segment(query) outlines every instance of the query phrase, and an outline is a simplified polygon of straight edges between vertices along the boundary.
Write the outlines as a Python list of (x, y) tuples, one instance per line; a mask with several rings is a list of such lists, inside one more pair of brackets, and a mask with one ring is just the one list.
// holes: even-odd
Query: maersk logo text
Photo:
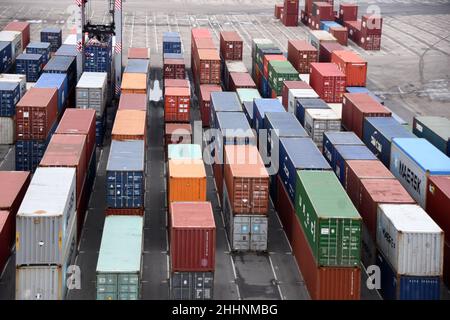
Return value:
[(420, 195), (421, 191), (420, 187), (422, 182), (420, 178), (408, 167), (402, 162), (400, 160), (399, 167), (399, 172), (401, 176), (408, 184), (412, 186), (415, 191)]

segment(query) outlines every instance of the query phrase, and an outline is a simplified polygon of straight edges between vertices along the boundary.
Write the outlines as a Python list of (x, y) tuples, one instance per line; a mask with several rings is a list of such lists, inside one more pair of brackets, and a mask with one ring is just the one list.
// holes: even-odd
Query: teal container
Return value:
[(143, 234), (143, 217), (135, 216), (107, 216), (105, 221), (99, 254), (96, 271), (96, 279), (97, 283), (96, 294), (96, 300), (138, 300), (140, 296), (140, 285), (142, 254)]
[(255, 98), (256, 99), (260, 99), (262, 97), (257, 89), (245, 88), (239, 88), (241, 89), (237, 89), (236, 92), (240, 101), (241, 105), (245, 103), (243, 102), (253, 102)]
[(169, 144), (168, 147), (168, 159), (171, 160), (202, 160), (202, 151), (200, 145), (196, 144)]
[(413, 132), (417, 137), (426, 139), (437, 148), (445, 154), (450, 157), (450, 120), (444, 117), (422, 116), (418, 116), (414, 118), (413, 127)]

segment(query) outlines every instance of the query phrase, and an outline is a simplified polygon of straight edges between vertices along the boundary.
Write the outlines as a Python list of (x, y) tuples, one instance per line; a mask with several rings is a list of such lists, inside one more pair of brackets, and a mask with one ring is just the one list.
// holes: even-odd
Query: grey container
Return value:
[(171, 299), (176, 300), (209, 300), (213, 299), (214, 287), (214, 272), (175, 272), (171, 274), (170, 281), (170, 295)]
[(35, 173), (17, 214), (16, 221), (16, 265), (64, 265), (68, 248), (67, 244), (71, 241), (69, 233), (71, 224), (76, 218), (76, 168), (38, 168)]
[(320, 150), (322, 150), (323, 144), (323, 134), (326, 132), (339, 132), (341, 129), (341, 117), (334, 112), (333, 110), (329, 109), (307, 109), (305, 112), (305, 122), (304, 127), (306, 131), (311, 137)]
[(82, 109), (94, 109), (98, 118), (102, 117), (106, 106), (107, 100), (107, 73), (101, 72), (84, 72), (81, 77), (76, 87), (76, 107)]
[(150, 63), (148, 59), (129, 59), (126, 67), (124, 71), (124, 73), (139, 73), (148, 74), (150, 69)]

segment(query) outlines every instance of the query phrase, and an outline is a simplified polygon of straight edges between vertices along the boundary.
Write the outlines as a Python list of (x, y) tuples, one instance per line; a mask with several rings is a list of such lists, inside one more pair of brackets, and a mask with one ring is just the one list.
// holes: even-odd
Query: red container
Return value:
[(298, 13), (299, 9), (299, 0), (284, 0), (283, 11), (284, 14), (288, 14), (290, 15)]
[(305, 0), (305, 12), (307, 13), (311, 13), (312, 15), (313, 7), (313, 3), (320, 2), (327, 3), (333, 5), (334, 5), (334, 0)]
[(190, 90), (187, 88), (179, 88), (169, 87), (165, 89), (165, 122), (190, 122)]
[(305, 26), (309, 26), (309, 20), (308, 22), (310, 15), (310, 13), (305, 12), (307, 11), (301, 10), (301, 18), (300, 16), (301, 21)]
[(310, 78), (310, 85), (325, 102), (330, 103), (342, 103), (345, 91), (346, 81), (346, 77), (344, 73), (339, 70), (336, 64), (332, 63), (311, 63), (312, 72)]
[(212, 207), (210, 202), (172, 202), (170, 205), (170, 229), (169, 233), (170, 243), (170, 272), (207, 272), (215, 270), (216, 227)]
[(318, 17), (320, 21), (321, 20), (330, 21), (334, 21), (333, 5), (330, 4), (325, 2), (317, 2), (313, 3), (313, 7), (312, 16), (314, 17)]
[(294, 14), (290, 15), (285, 13), (285, 11), (284, 10), (282, 17), (282, 22), (284, 26), (293, 27), (298, 26), (298, 22), (299, 18), (298, 12), (297, 10), (297, 14)]
[[(56, 130), (56, 134), (86, 135), (86, 145), (87, 155), (86, 159), (87, 161), (86, 166), (89, 167), (89, 163), (91, 159), (93, 152), (95, 152), (96, 144), (96, 115), (95, 110), (91, 109), (66, 109), (66, 110)], [(120, 97), (123, 99), (124, 95), (133, 95), (131, 94), (124, 94)]]
[(331, 62), (332, 56), (332, 52), (338, 50), (345, 50), (339, 43), (333, 42), (321, 42), (320, 44), (320, 48), (319, 61), (322, 62)]
[(222, 206), (223, 198), (223, 185), (224, 181), (223, 174), (223, 165), (216, 162), (215, 161), (212, 165), (213, 173), (216, 186), (216, 188), (220, 203)]
[(375, 35), (381, 35), (382, 33), (382, 28), (383, 18), (380, 17), (382, 16), (376, 15), (371, 15), (367, 14), (362, 16), (361, 23), (361, 34), (362, 36)]
[(165, 146), (172, 144), (192, 144), (192, 128), (191, 124), (175, 123), (166, 123), (165, 126)]
[(57, 118), (57, 101), (58, 97), (56, 88), (30, 88), (16, 105), (16, 140), (46, 140)]
[(344, 26), (348, 28), (348, 37), (352, 40), (357, 44), (361, 43), (360, 42), (361, 36), (361, 20), (356, 20), (354, 21), (346, 21), (344, 24), (346, 25)]
[(396, 179), (393, 175), (384, 165), (381, 161), (377, 160), (350, 160), (346, 162), (345, 171), (345, 175), (346, 179), (344, 183), (344, 187), (347, 193), (355, 206), (355, 207), (359, 206), (360, 201), (361, 187), (361, 181), (369, 179)]
[(199, 49), (196, 54), (194, 62), (195, 66), (197, 82), (199, 84), (220, 84), (221, 78), (221, 66), (220, 57), (216, 49)]
[(312, 89), (310, 85), (307, 83), (303, 81), (284, 81), (283, 83), (282, 96), (282, 103), (286, 110), (288, 110), (289, 94), (289, 90), (294, 89)]
[(165, 79), (164, 82), (164, 88), (172, 87), (185, 88), (190, 88), (190, 85), (189, 80), (185, 79)]
[(339, 8), (338, 17), (340, 23), (346, 22), (349, 21), (355, 21), (357, 20), (358, 12), (358, 5), (354, 3), (341, 3)]
[(309, 28), (312, 30), (320, 30), (321, 21), (319, 16), (315, 16), (311, 15), (309, 22)]
[(230, 86), (229, 91), (236, 91), (237, 89), (244, 88), (252, 88), (256, 89), (256, 85), (249, 73), (230, 73)]
[(367, 61), (363, 59), (356, 53), (352, 51), (340, 50), (334, 50), (331, 57), (331, 62), (335, 63), (341, 71), (345, 73), (346, 77), (346, 86), (351, 87), (366, 87), (367, 71)]
[(30, 22), (15, 21), (8, 23), (3, 30), (6, 31), (16, 31), (21, 32), (22, 36), (22, 47), (24, 51), (26, 47), (27, 47), (30, 41)]
[(0, 210), (0, 274), (1, 274), (11, 253), (11, 248), (13, 241), (15, 237), (15, 227), (14, 230), (12, 226), (13, 224), (13, 220), (15, 220), (15, 214), (8, 211)]
[(275, 8), (274, 15), (277, 19), (280, 19), (281, 17), (281, 15), (284, 10), (284, 5), (282, 4), (275, 4)]
[(313, 62), (318, 62), (318, 53), (317, 49), (310, 44), (304, 40), (288, 40), (288, 60), (300, 74), (307, 74), (311, 72), (310, 64)]
[(292, 243), (295, 236), (295, 224), (297, 218), (295, 208), (291, 200), (286, 191), (283, 183), (278, 174), (275, 178), (277, 182), (276, 189), (277, 193), (275, 203), (275, 208), (279, 217), (286, 235), (290, 243)]
[(365, 179), (361, 181), (361, 191), (359, 197), (359, 202), (356, 206), (363, 220), (372, 239), (376, 239), (377, 219), (377, 215), (378, 205), (383, 204), (415, 204), (415, 202), (398, 180), (394, 179)]
[(337, 39), (338, 43), (344, 46), (347, 46), (348, 44), (348, 29), (345, 27), (330, 27), (329, 30), (330, 34), (334, 36)]
[(236, 31), (221, 31), (220, 34), (220, 51), (221, 57), (225, 60), (242, 60), (243, 54), (243, 40)]
[(429, 215), (440, 227), (444, 232), (446, 238), (446, 242), (450, 244), (450, 216), (449, 212), (450, 208), (450, 177), (446, 176), (430, 176), (428, 179), (427, 193), (426, 204), (426, 211)]
[(343, 99), (342, 126), (348, 131), (353, 131), (358, 137), (363, 138), (363, 129), (364, 119), (367, 117), (389, 117), (393, 114), (372, 97), (365, 93), (345, 93)]
[(197, 38), (199, 39), (195, 39), (194, 50), (196, 51), (200, 49), (216, 49), (216, 46), (213, 41), (212, 38)]
[(164, 59), (164, 78), (167, 79), (185, 79), (186, 75), (185, 70), (185, 64), (184, 59)]
[(150, 59), (150, 50), (147, 48), (129, 48), (128, 51), (128, 59)]
[(118, 106), (118, 110), (132, 110), (147, 111), (147, 95), (143, 94), (122, 93), (120, 97), (119, 105)]
[(365, 36), (361, 36), (361, 37), (358, 44), (359, 44), (360, 47), (366, 50), (371, 50), (375, 51), (377, 50), (381, 50), (381, 35), (369, 35)]
[(211, 92), (221, 92), (222, 88), (220, 86), (214, 85), (201, 85), (200, 87), (200, 91), (199, 104), (202, 123), (203, 127), (209, 127), (210, 125), (210, 112)]
[(194, 44), (197, 39), (206, 38), (212, 39), (212, 36), (209, 29), (205, 28), (194, 28), (192, 29), (191, 30), (191, 47), (194, 48)]
[(280, 54), (278, 55), (264, 55), (263, 58), (263, 64), (264, 68), (263, 73), (266, 78), (268, 78), (269, 70), (268, 72), (270, 60), (271, 61), (287, 61), (286, 57), (284, 55)]

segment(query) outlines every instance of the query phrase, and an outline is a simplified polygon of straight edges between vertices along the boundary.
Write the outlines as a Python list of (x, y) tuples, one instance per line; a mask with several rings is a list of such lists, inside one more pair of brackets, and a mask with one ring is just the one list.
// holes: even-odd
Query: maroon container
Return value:
[(242, 60), (243, 54), (243, 40), (236, 31), (221, 31), (220, 34), (220, 52), (222, 59), (227, 60)]
[(57, 88), (30, 88), (16, 105), (16, 140), (46, 140), (57, 118)]
[(164, 79), (185, 79), (186, 75), (185, 70), (185, 64), (184, 59), (164, 59)]
[(310, 44), (304, 40), (288, 40), (288, 60), (300, 74), (307, 74), (311, 72), (310, 64), (313, 62), (318, 62), (318, 53), (317, 49)]
[(310, 85), (307, 83), (303, 81), (285, 81), (283, 82), (282, 95), (282, 103), (286, 110), (288, 110), (289, 90), (292, 89), (312, 89)]
[(251, 77), (250, 74), (246, 73), (230, 73), (230, 86), (229, 91), (236, 91), (237, 89), (244, 88), (252, 88), (257, 89), (255, 83)]
[(311, 63), (312, 72), (310, 78), (310, 85), (325, 102), (330, 103), (342, 103), (345, 91), (346, 81), (346, 77), (344, 73), (339, 70), (336, 64), (332, 63)]
[(199, 102), (202, 124), (205, 128), (210, 126), (210, 112), (211, 92), (221, 92), (222, 90), (223, 89), (219, 86), (215, 85), (201, 85), (200, 88), (200, 93)]
[(444, 257), (443, 276), (443, 280), (447, 287), (449, 287), (450, 285), (450, 243), (445, 242), (444, 249)]
[(128, 51), (128, 59), (150, 59), (150, 50), (147, 48), (129, 48)]
[(318, 17), (320, 21), (321, 20), (330, 21), (334, 21), (333, 5), (330, 4), (325, 2), (317, 2), (313, 3), (313, 7), (312, 16), (314, 17)]
[(283, 15), (292, 15), (297, 14), (298, 16), (299, 8), (299, 0), (284, 0), (283, 11)]
[(282, 4), (275, 4), (275, 8), (274, 15), (277, 19), (280, 19), (282, 14), (284, 10), (284, 5)]
[(3, 270), (8, 259), (11, 254), (11, 248), (13, 241), (15, 237), (15, 230), (12, 226), (13, 222), (12, 220), (15, 220), (15, 215), (8, 211), (0, 210), (0, 275)]
[(195, 28), (191, 29), (191, 49), (201, 49), (195, 47), (196, 43), (197, 40), (202, 39), (212, 39), (212, 36), (210, 30), (206, 28)]
[(292, 243), (295, 236), (295, 224), (297, 218), (295, 208), (290, 197), (289, 196), (286, 191), (283, 183), (278, 174), (275, 178), (277, 182), (277, 186), (276, 188), (277, 194), (277, 198), (275, 202), (275, 208), (282, 224), (287, 237), (290, 243)]
[(143, 94), (126, 93), (122, 93), (120, 97), (119, 105), (118, 106), (118, 110), (132, 110), (147, 111), (147, 95)]
[(301, 10), (300, 19), (302, 23), (306, 26), (310, 25), (309, 24), (308, 22), (309, 14), (307, 13), (303, 10)]
[(338, 50), (346, 50), (339, 43), (333, 42), (321, 42), (320, 45), (320, 50), (319, 61), (322, 62), (331, 62), (332, 52)]
[(216, 270), (215, 269), (216, 229), (212, 207), (210, 202), (172, 202), (170, 205), (170, 229), (169, 233), (170, 243), (170, 272), (207, 272)]
[(165, 122), (190, 122), (190, 91), (188, 88), (178, 87), (166, 87), (165, 90), (164, 103), (165, 101), (165, 109), (164, 116)]
[(338, 43), (344, 46), (347, 46), (348, 42), (348, 29), (345, 27), (330, 27), (329, 32), (337, 39)]
[(339, 21), (342, 25), (343, 22), (351, 21), (355, 21), (357, 20), (358, 12), (358, 5), (353, 3), (341, 3), (339, 8), (338, 17)]
[(450, 177), (446, 176), (429, 176), (428, 181), (426, 203), (426, 211), (429, 215), (440, 227), (444, 232), (446, 239), (445, 239), (447, 243), (450, 243), (450, 183)]
[(348, 131), (352, 131), (363, 140), (363, 131), (364, 119), (367, 117), (389, 117), (393, 114), (372, 97), (365, 93), (345, 93), (343, 99), (342, 126)]
[(357, 44), (361, 43), (360, 42), (361, 36), (361, 20), (357, 20), (353, 21), (347, 21), (343, 24), (348, 28), (348, 37)]
[(361, 37), (358, 44), (362, 48), (366, 50), (376, 51), (377, 50), (381, 50), (381, 35), (369, 35), (365, 36), (361, 36)]
[(334, 0), (305, 0), (305, 12), (307, 13), (311, 13), (312, 15), (313, 7), (313, 3), (318, 2), (322, 2), (327, 3), (332, 5), (334, 4)]
[(320, 30), (321, 21), (319, 16), (315, 16), (311, 15), (309, 22), (309, 28), (312, 30)]
[(164, 88), (172, 87), (183, 88), (190, 88), (190, 85), (189, 80), (185, 79), (165, 79), (164, 82)]
[(361, 21), (361, 34), (362, 36), (375, 35), (381, 35), (382, 33), (382, 28), (383, 18), (380, 17), (382, 16), (376, 15), (371, 15), (367, 14), (362, 16)]
[(292, 15), (287, 14), (284, 12), (282, 16), (282, 21), (283, 25), (289, 27), (293, 27), (298, 26), (298, 22), (299, 18), (298, 11), (297, 14), (290, 14)]
[(194, 63), (195, 77), (198, 85), (205, 84), (220, 84), (221, 78), (221, 66), (220, 57), (216, 49), (199, 49), (195, 54)]
[(18, 21), (14, 21), (9, 23), (5, 26), (3, 30), (6, 31), (14, 31), (21, 32), (22, 40), (22, 47), (24, 51), (30, 42), (30, 23), (28, 22)]

